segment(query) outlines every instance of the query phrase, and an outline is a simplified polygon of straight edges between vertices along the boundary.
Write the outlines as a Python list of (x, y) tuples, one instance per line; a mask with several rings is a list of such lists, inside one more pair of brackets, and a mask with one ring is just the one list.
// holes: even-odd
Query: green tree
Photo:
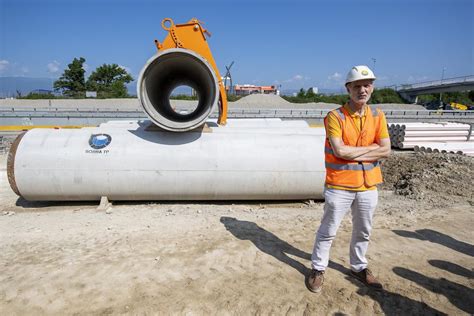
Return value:
[(439, 101), (439, 94), (427, 94), (425, 95), (419, 95), (418, 98), (418, 103), (421, 104), (426, 104), (435, 101)]
[[(422, 95), (418, 96), (418, 103), (421, 104), (430, 109), (435, 109), (443, 106), (443, 104), (447, 104), (452, 103), (450, 102), (459, 103), (465, 105), (469, 107), (474, 107), (474, 94), (471, 90), (467, 92), (450, 92), (442, 93), (441, 96), (442, 104), (440, 104), (440, 93)], [(451, 109), (449, 106), (445, 109)]]
[(60, 78), (54, 82), (54, 89), (61, 92), (65, 96), (77, 98), (84, 97), (86, 89), (85, 82), (85, 71), (83, 67), (85, 60), (83, 57), (75, 58), (69, 65), (68, 63), (68, 68), (64, 70), (64, 72)]
[(89, 77), (87, 81), (87, 86), (88, 90), (97, 91), (98, 98), (123, 98), (128, 97), (128, 95), (126, 87), (126, 83), (133, 81), (133, 77), (123, 68), (116, 64), (104, 64), (97, 68)]
[(442, 95), (442, 101), (447, 104), (452, 103), (450, 102), (459, 103), (468, 106), (472, 106), (474, 105), (474, 101), (469, 97), (469, 92), (447, 92)]
[(301, 88), (297, 94), (297, 96), (295, 97), (300, 98), (305, 98), (306, 94), (306, 92), (304, 88)]
[(383, 88), (381, 89), (375, 89), (371, 97), (370, 103), (375, 104), (392, 103), (401, 104), (405, 103), (398, 93), (394, 90), (389, 88)]
[(313, 99), (316, 98), (317, 94), (315, 92), (314, 94), (313, 88), (309, 88), (306, 92), (306, 93), (305, 97), (309, 99)]
[(472, 90), (468, 92), (468, 98), (470, 99), (472, 104), (474, 104), (474, 90)]

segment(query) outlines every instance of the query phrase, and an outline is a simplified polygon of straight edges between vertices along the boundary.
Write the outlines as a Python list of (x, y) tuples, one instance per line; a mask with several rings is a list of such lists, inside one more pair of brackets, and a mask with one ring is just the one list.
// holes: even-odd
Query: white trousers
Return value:
[(319, 228), (316, 234), (316, 238), (312, 255), (312, 268), (319, 270), (325, 270), (328, 265), (330, 248), (343, 218), (350, 208), (352, 212), (352, 236), (350, 244), (350, 266), (353, 271), (359, 272), (367, 267), (367, 261), (365, 255), (368, 249), (369, 239), (372, 227), (372, 220), (378, 199), (378, 190), (359, 191), (361, 192), (326, 188), (324, 192), (325, 201), (323, 217)]

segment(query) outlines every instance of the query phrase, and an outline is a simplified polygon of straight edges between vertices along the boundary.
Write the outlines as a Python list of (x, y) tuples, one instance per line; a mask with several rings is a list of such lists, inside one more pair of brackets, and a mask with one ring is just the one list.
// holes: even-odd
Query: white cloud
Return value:
[(49, 73), (55, 73), (59, 71), (59, 69), (60, 63), (58, 61), (54, 60), (54, 61), (47, 64), (47, 68)]
[(286, 83), (288, 83), (298, 81), (305, 80), (309, 79), (309, 77), (305, 77), (299, 74), (297, 74), (295, 75), (291, 78), (283, 81)]
[(8, 67), (10, 63), (6, 60), (0, 60), (0, 73), (6, 70)]
[(83, 69), (87, 72), (89, 69), (90, 68), (88, 64), (84, 63), (83, 64)]
[(21, 69), (21, 71), (23, 75), (29, 72), (29, 70), (26, 66), (22, 66)]
[(335, 73), (329, 76), (328, 77), (329, 80), (336, 81), (340, 81), (342, 79), (342, 75), (340, 73), (336, 72)]

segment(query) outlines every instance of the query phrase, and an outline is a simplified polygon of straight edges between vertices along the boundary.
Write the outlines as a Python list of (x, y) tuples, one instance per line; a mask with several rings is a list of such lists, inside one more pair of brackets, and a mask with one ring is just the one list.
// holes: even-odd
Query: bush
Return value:
[(46, 94), (42, 93), (29, 93), (29, 94), (23, 97), (20, 97), (20, 99), (54, 99), (57, 97), (51, 93)]
[(345, 103), (349, 100), (348, 95), (329, 95), (315, 94), (312, 89), (305, 91), (304, 89), (300, 89), (300, 90), (296, 96), (281, 96), (286, 100), (292, 103), (305, 103), (316, 102), (331, 103), (343, 105)]
[(242, 98), (243, 97), (238, 95), (232, 94), (227, 94), (227, 98), (228, 102), (234, 102)]

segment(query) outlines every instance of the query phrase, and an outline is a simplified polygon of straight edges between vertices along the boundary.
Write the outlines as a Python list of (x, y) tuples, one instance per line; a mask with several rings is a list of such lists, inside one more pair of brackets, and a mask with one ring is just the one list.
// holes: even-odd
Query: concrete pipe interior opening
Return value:
[[(168, 130), (175, 131), (186, 131), (194, 128), (203, 123), (210, 114), (214, 106), (217, 102), (219, 93), (217, 80), (215, 74), (205, 60), (201, 57), (193, 52), (187, 51), (183, 49), (175, 49), (151, 59), (147, 64), (142, 72), (139, 82), (139, 97), (143, 107), (152, 120), (159, 126)], [(171, 95), (182, 86), (187, 86), (194, 90), (198, 100), (194, 106), (188, 106), (188, 109), (173, 108), (170, 99)]]
[[(179, 100), (186, 100), (186, 102), (179, 102), (179, 104), (175, 106), (171, 104), (172, 108), (177, 114), (182, 115), (190, 114), (196, 111), (199, 105), (199, 95), (194, 88), (188, 85), (180, 85), (173, 89), (170, 96), (170, 101), (173, 97)], [(172, 101), (169, 102), (172, 103)]]

